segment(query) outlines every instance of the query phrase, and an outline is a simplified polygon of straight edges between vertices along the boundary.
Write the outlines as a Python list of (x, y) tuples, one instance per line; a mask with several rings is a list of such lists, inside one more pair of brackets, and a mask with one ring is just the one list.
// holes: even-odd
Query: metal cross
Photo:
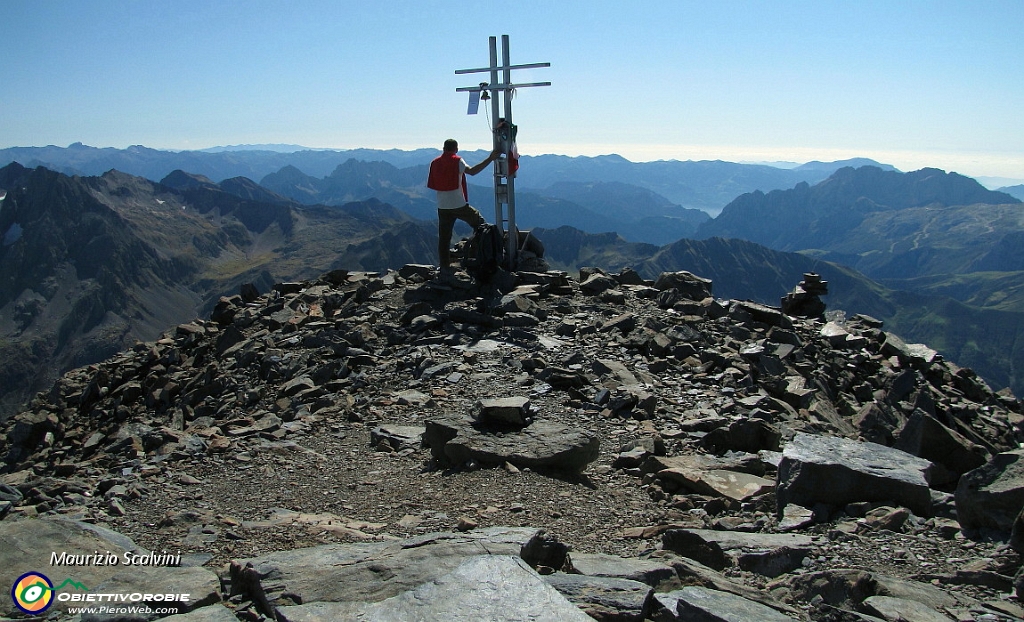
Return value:
[[(524, 87), (549, 86), (550, 82), (525, 83), (511, 84), (511, 70), (550, 67), (550, 63), (538, 63), (511, 65), (509, 59), (509, 35), (502, 35), (502, 62), (498, 65), (497, 40), (494, 36), (489, 37), (490, 55), (490, 67), (455, 70), (456, 75), (489, 72), (491, 82), (472, 87), (457, 87), (456, 92), (469, 92), (471, 96), (470, 106), (472, 111), (474, 97), (479, 98), (481, 93), (489, 92), (494, 129), (493, 147), (501, 150), (501, 155), (494, 163), (494, 189), (496, 224), (504, 232), (503, 223), (507, 222), (507, 268), (514, 271), (518, 264), (518, 232), (515, 222), (515, 201), (514, 186), (515, 172), (508, 169), (515, 138), (512, 111), (512, 96), (515, 89)], [(503, 108), (499, 103), (498, 93), (503, 93)], [(508, 218), (504, 217), (504, 205), (508, 205)]]

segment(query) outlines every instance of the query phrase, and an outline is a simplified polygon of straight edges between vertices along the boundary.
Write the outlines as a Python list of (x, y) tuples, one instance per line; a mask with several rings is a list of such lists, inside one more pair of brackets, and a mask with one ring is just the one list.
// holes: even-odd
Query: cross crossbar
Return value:
[(481, 68), (456, 70), (455, 74), (459, 75), (463, 74), (487, 72), (498, 70), (500, 71), (518, 69), (541, 68), (550, 67), (550, 63), (544, 62), (546, 63), (537, 63), (514, 65), (505, 65), (494, 67), (487, 67)]
[(481, 86), (471, 87), (460, 87), (456, 88), (456, 92), (472, 92), (488, 90), (507, 90), (527, 87), (550, 86), (552, 82), (538, 82), (536, 83), (502, 84), (493, 85), (487, 84)]

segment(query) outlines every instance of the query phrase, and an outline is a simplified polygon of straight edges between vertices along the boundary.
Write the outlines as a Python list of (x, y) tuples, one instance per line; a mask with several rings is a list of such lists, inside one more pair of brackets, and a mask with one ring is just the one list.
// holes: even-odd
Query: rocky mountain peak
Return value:
[[(1001, 620), (1024, 612), (998, 595), (1010, 591), (1021, 557), (1006, 542), (1024, 502), (1024, 484), (1014, 469), (1020, 455), (1022, 404), (920, 344), (907, 344), (872, 318), (813, 309), (807, 318), (748, 301), (716, 299), (711, 281), (685, 271), (646, 280), (633, 270), (521, 273), (481, 286), (461, 277), (440, 280), (431, 266), (412, 264), (388, 273), (332, 271), (315, 280), (281, 283), (262, 295), (252, 285), (220, 300), (209, 317), (185, 323), (102, 362), (71, 371), (5, 425), (0, 438), (0, 542), (49, 534), (77, 542), (55, 517), (103, 524), (135, 540), (119, 546), (180, 552), (195, 567), (162, 569), (190, 577), (198, 617), (217, 607), (244, 619), (326, 620), (451, 615), (453, 605), (485, 619), (502, 598), (479, 586), (499, 583), (560, 619), (692, 619), (821, 619), (926, 615)], [(6, 544), (0, 550), (0, 580), (14, 580), (31, 559), (13, 559)], [(804, 296), (825, 293), (807, 274), (798, 287)], [(116, 578), (93, 569), (101, 585)], [(119, 581), (145, 582), (145, 573)]]

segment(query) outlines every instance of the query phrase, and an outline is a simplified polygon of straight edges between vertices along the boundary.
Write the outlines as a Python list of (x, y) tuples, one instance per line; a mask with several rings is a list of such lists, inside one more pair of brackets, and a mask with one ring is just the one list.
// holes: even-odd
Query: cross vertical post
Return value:
[[(515, 221), (515, 200), (514, 187), (515, 171), (512, 165), (518, 154), (514, 153), (516, 128), (512, 115), (512, 100), (515, 89), (524, 87), (549, 86), (551, 82), (512, 84), (511, 79), (511, 70), (550, 67), (550, 63), (537, 63), (518, 65), (510, 65), (509, 35), (502, 35), (501, 64), (498, 63), (497, 37), (489, 37), (490, 66), (483, 68), (456, 70), (455, 74), (489, 73), (490, 82), (473, 87), (459, 87), (456, 92), (482, 93), (490, 99), (492, 122), (493, 148), (501, 150), (501, 154), (493, 166), (494, 181), (495, 223), (507, 236), (506, 269), (515, 270), (518, 265), (518, 232)], [(504, 211), (507, 204), (507, 219)]]

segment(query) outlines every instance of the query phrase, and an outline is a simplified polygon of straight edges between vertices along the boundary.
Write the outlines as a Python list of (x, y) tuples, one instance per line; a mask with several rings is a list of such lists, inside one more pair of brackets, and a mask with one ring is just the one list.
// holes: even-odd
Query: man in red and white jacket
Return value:
[(432, 161), (430, 165), (427, 187), (437, 192), (439, 242), (438, 246), (439, 264), (443, 273), (449, 271), (451, 241), (455, 220), (462, 220), (474, 228), (486, 222), (480, 213), (468, 203), (468, 192), (465, 175), (475, 175), (500, 156), (500, 150), (496, 149), (483, 161), (470, 167), (458, 154), (458, 142), (452, 138), (444, 142), (443, 153)]

